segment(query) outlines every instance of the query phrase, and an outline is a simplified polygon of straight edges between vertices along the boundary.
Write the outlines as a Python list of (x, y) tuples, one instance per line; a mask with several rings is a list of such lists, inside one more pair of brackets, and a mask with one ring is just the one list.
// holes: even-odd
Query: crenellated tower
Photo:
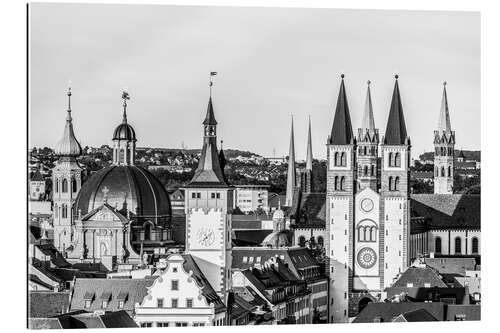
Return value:
[(378, 158), (379, 130), (375, 126), (371, 96), (370, 81), (367, 81), (367, 90), (364, 113), (361, 128), (358, 129), (358, 135), (357, 139), (358, 147), (357, 159), (358, 167), (358, 190), (362, 190), (366, 188), (370, 188), (377, 193), (378, 189)]
[(327, 274), (330, 278), (329, 309), (329, 322), (348, 322), (349, 300), (348, 296), (352, 286), (353, 269), (352, 265), (353, 255), (353, 242), (354, 196), (356, 192), (356, 140), (353, 134), (343, 74), (342, 73), (340, 86), (331, 133), (327, 141), (327, 186), (326, 201), (327, 205), (326, 214), (326, 236), (328, 240), (326, 244), (327, 266), (326, 264)]
[(74, 134), (71, 111), (71, 88), (69, 87), (67, 92), (68, 100), (68, 105), (66, 121), (63, 135), (54, 148), (55, 154), (58, 158), (52, 171), (53, 195), (54, 246), (62, 253), (66, 255), (66, 250), (71, 247), (74, 239), (73, 228), (75, 212), (73, 212), (73, 204), (80, 189), (82, 184), (82, 180), (83, 170), (76, 158), (82, 154), (82, 149)]
[(434, 145), (435, 149), (434, 154), (434, 194), (453, 194), (454, 160), (455, 133), (451, 128), (446, 87), (446, 81), (443, 84), (443, 92), (439, 120), (437, 129), (434, 132)]
[(411, 142), (407, 134), (397, 75), (396, 77), (385, 135), (382, 140), (381, 151), (382, 158), (381, 173), (381, 188), (380, 193), (382, 197), (381, 201), (379, 234), (380, 240), (379, 244), (380, 248), (379, 253), (380, 259), (381, 291), (389, 286), (397, 275), (406, 269), (409, 263), (409, 253), (408, 249), (409, 235), (409, 196), (410, 192), (409, 179), (411, 152)]

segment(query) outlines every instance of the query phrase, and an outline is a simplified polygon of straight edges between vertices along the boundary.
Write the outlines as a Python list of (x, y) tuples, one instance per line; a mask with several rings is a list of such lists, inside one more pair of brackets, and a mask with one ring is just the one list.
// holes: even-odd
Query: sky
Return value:
[(212, 92), (215, 114), (218, 124), (218, 138), (224, 140), (224, 147), (251, 151), (267, 157), (288, 155), (291, 116), (294, 120), (296, 160), (305, 160), (308, 116), (311, 116), (313, 154), (315, 158), (326, 158), (326, 140), (331, 130), (341, 74), (345, 74), (345, 82), (353, 129), (360, 127), (366, 96), (366, 81), (370, 79), (375, 125), (384, 134), (394, 82), (394, 74), (398, 74), (406, 127), (412, 142), (412, 157), (433, 149), (433, 130), (437, 127), (442, 95), (442, 83), (446, 81), (452, 129), (456, 131), (456, 149), (480, 150), (480, 15), (476, 12), (357, 10), (278, 8), (208, 7), (151, 5), (54, 4), (30, 4), (30, 110), (29, 147), (54, 147), (63, 133), (67, 106), (66, 90), (69, 82), (72, 88), (72, 111), (75, 133), (82, 146), (99, 146), (111, 143), (113, 130), (122, 120), (122, 90), (126, 88), (131, 98), (127, 107), (128, 120), (137, 133), (138, 146), (178, 148), (183, 144), (189, 148), (202, 148), (202, 122), (205, 117), (209, 93), (208, 80), (210, 71), (217, 71)]

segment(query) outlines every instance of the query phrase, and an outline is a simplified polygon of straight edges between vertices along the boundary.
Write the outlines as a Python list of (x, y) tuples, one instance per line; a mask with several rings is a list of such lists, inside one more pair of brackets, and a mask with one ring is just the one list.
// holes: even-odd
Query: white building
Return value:
[(269, 210), (268, 197), (268, 193), (269, 185), (236, 185), (236, 206), (240, 208), (244, 213), (254, 211), (258, 209), (262, 209), (267, 212)]

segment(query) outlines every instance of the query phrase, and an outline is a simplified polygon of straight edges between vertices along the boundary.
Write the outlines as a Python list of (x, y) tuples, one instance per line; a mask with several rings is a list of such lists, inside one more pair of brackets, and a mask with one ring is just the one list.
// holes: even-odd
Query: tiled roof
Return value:
[(34, 330), (38, 330), (57, 329), (61, 329), (63, 328), (58, 318), (28, 318), (28, 328)]
[(255, 306), (263, 306), (267, 304), (265, 300), (256, 293), (251, 287), (247, 286), (245, 287), (233, 287), (233, 291), (246, 301), (251, 304)]
[(208, 103), (206, 117), (203, 123), (205, 125), (217, 125), (217, 121), (215, 119), (213, 108), (212, 98), (210, 96)]
[(41, 280), (37, 275), (33, 274), (28, 274), (28, 278), (30, 282), (37, 284), (47, 289), (48, 290), (53, 290), (53, 286)]
[(470, 194), (472, 195), (458, 194), (447, 195), (445, 194), (415, 194), (411, 196), (411, 217), (421, 217), (425, 218), (427, 225), (430, 229), (451, 228), (465, 228), (480, 229), (481, 206), (480, 195)]
[(462, 318), (468, 321), (477, 321), (481, 320), (481, 305), (453, 305), (451, 304), (447, 306), (446, 313), (446, 321), (453, 321), (457, 318)]
[[(448, 287), (447, 286), (437, 272), (433, 268), (427, 267), (409, 267), (405, 272), (404, 271), (395, 283), (391, 287), (408, 287), (408, 284), (412, 284), (413, 287), (443, 287)], [(429, 284), (428, 286), (425, 284)]]
[(439, 321), (443, 321), (445, 318), (445, 304), (440, 302), (431, 303), (419, 302), (414, 303), (410, 302), (392, 303), (380, 302), (378, 303), (368, 303), (366, 306), (353, 321), (355, 323), (373, 323), (375, 319), (380, 318), (380, 322), (391, 322), (396, 317), (407, 312), (424, 309)]
[(291, 218), (295, 219), (296, 227), (305, 227), (310, 226), (325, 227), (326, 215), (326, 193), (300, 193), (299, 198), (294, 204), (291, 209), (289, 213)]
[(466, 271), (476, 270), (476, 260), (473, 258), (455, 258), (452, 257), (448, 258), (423, 258), (425, 264), (435, 269), (441, 274), (456, 274), (464, 276)]
[(273, 230), (233, 230), (234, 237), (233, 238), (239, 241), (242, 241), (246, 243), (258, 245), (262, 243), (266, 236), (273, 232)]
[(69, 310), (70, 300), (70, 292), (49, 292), (42, 291), (38, 292), (30, 292), (28, 297), (29, 299), (28, 318), (46, 318), (54, 316), (65, 313)]
[(232, 293), (230, 297), (228, 302), (230, 307), (231, 315), (232, 319), (236, 319), (247, 314), (256, 308), (257, 307), (253, 305), (240, 296), (236, 293)]
[[(89, 311), (102, 310), (102, 302), (100, 299), (103, 293), (112, 293), (106, 311), (115, 311), (122, 310), (119, 308), (118, 295), (124, 291), (128, 294), (122, 309), (132, 314), (135, 308), (135, 303), (141, 302), (147, 293), (147, 288), (153, 283), (154, 279), (87, 279), (77, 278), (75, 282), (73, 295), (71, 303), (71, 310), (85, 310)], [(91, 303), (90, 308), (85, 308), (86, 295), (91, 295)]]
[(418, 309), (416, 310), (409, 311), (405, 313), (404, 313), (397, 317), (396, 317), (394, 321), (416, 322), (437, 321), (438, 321), (435, 317), (426, 310), (424, 309)]
[(465, 288), (459, 287), (435, 287), (431, 288), (419, 287), (391, 287), (384, 289), (387, 293), (387, 298), (390, 299), (396, 296), (404, 293), (409, 300), (413, 302), (423, 302), (427, 301), (438, 302), (442, 301), (448, 303), (450, 299), (457, 304), (463, 304), (464, 302), (468, 302), (467, 296)]

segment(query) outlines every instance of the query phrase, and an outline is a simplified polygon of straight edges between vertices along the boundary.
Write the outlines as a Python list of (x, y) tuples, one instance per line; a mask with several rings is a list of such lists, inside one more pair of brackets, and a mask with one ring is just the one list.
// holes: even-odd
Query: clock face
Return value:
[(211, 246), (214, 243), (215, 239), (215, 235), (213, 230), (205, 227), (200, 229), (197, 233), (197, 239), (198, 243), (202, 246), (207, 247)]
[(366, 247), (361, 249), (358, 253), (357, 258), (358, 263), (362, 268), (367, 269), (371, 268), (375, 265), (377, 258), (377, 256), (375, 252), (372, 248)]
[(367, 198), (366, 198), (361, 201), (361, 209), (365, 212), (369, 212), (373, 209), (374, 205), (373, 201), (371, 199)]

